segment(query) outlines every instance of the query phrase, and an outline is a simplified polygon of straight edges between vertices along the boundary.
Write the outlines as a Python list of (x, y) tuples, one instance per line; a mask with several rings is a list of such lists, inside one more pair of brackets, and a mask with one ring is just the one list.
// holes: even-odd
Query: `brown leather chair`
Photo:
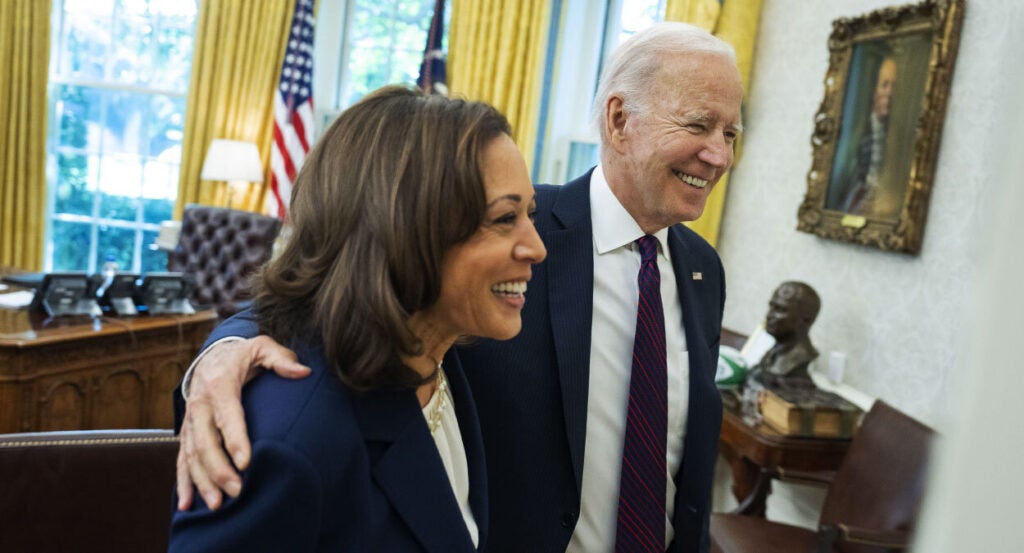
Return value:
[(271, 257), (274, 242), (281, 228), (281, 221), (273, 217), (252, 212), (190, 204), (184, 209), (178, 245), (168, 256), (168, 271), (184, 273), (193, 277), (196, 283), (190, 300), (198, 308), (215, 308), (222, 319), (242, 309), (250, 296), (249, 280), (259, 267)]
[(876, 401), (862, 422), (839, 469), (832, 475), (789, 471), (773, 475), (785, 481), (826, 484), (828, 489), (816, 532), (759, 518), (734, 514), (712, 514), (710, 527), (712, 553), (878, 553), (903, 550), (908, 547), (923, 493), (933, 433), (931, 429), (881, 401)]
[(167, 550), (178, 440), (170, 430), (105, 430), (11, 434), (0, 435), (0, 552), (154, 552)]

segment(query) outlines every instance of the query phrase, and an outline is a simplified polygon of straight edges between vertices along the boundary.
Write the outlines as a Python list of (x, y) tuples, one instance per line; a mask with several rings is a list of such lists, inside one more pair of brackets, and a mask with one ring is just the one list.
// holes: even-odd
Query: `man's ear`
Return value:
[(605, 134), (608, 138), (609, 145), (616, 151), (620, 153), (624, 153), (625, 145), (625, 128), (628, 117), (628, 113), (625, 111), (623, 100), (619, 95), (613, 94), (608, 97), (605, 103), (603, 122)]

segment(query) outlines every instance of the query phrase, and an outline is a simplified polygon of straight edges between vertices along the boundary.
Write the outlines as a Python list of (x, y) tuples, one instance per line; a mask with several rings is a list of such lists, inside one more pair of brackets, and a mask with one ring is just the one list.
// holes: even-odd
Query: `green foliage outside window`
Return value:
[(160, 222), (171, 218), (176, 193), (185, 104), (191, 66), (196, 0), (54, 0), (54, 9), (60, 17), (53, 30), (57, 46), (51, 71), (51, 127), (48, 150), (51, 203), (48, 269), (98, 271), (108, 254), (114, 254), (122, 270), (155, 271), (166, 269), (166, 254), (151, 249)]
[(350, 28), (352, 33), (348, 63), (349, 82), (346, 97), (342, 99), (343, 105), (350, 105), (377, 88), (389, 84), (401, 83), (414, 84), (417, 80), (432, 16), (434, 4), (433, 0), (360, 0), (355, 2), (354, 21)]

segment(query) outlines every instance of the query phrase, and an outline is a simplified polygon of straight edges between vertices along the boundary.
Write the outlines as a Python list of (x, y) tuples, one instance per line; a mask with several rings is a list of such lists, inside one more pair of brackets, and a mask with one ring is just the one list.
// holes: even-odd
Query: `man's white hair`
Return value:
[(609, 96), (616, 94), (622, 96), (624, 110), (628, 113), (643, 113), (650, 109), (651, 94), (658, 88), (654, 86), (660, 67), (664, 64), (666, 55), (676, 54), (707, 53), (720, 54), (736, 64), (736, 55), (732, 46), (699, 27), (681, 22), (661, 22), (633, 35), (614, 51), (602, 73), (594, 101), (592, 118), (600, 133), (603, 144), (607, 138), (604, 122), (604, 109)]

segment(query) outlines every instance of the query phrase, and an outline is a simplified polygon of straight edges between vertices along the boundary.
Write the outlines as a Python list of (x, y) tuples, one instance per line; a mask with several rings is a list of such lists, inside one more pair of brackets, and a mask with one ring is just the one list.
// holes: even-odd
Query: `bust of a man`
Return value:
[(776, 343), (751, 370), (751, 377), (768, 387), (785, 384), (792, 385), (813, 385), (807, 372), (808, 364), (820, 355), (810, 341), (808, 332), (820, 309), (820, 297), (807, 283), (788, 281), (783, 283), (775, 290), (769, 304), (769, 308), (765, 321), (765, 330), (775, 338)]

